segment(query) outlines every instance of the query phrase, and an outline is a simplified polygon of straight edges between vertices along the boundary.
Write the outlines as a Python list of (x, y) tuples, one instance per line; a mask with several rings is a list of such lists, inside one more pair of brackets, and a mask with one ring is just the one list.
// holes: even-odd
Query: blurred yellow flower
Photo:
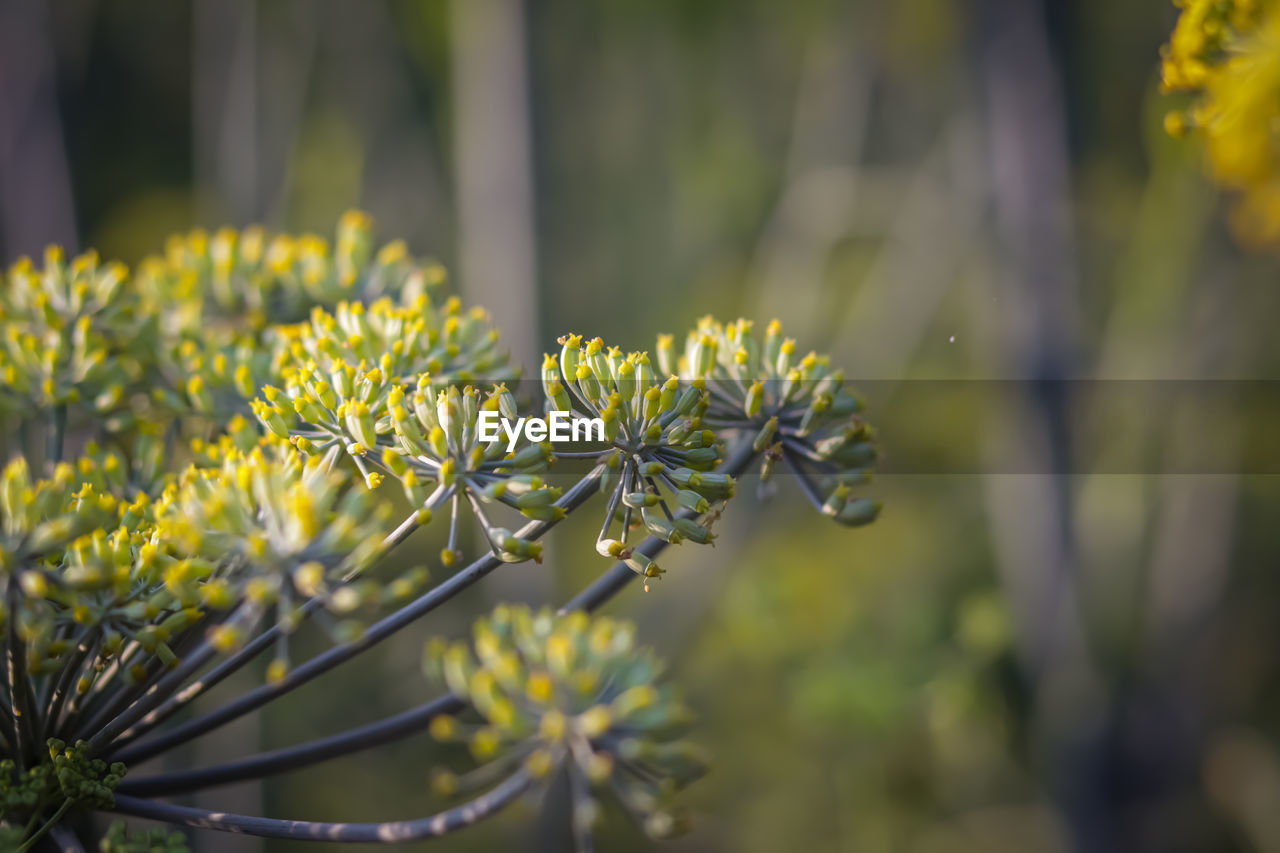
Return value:
[(1250, 245), (1280, 244), (1280, 4), (1272, 0), (1181, 0), (1182, 11), (1168, 43), (1162, 49), (1162, 81), (1165, 92), (1192, 92), (1197, 98), (1187, 109), (1169, 113), (1164, 126), (1174, 136), (1192, 133), (1203, 140), (1209, 173), (1216, 182), (1241, 194), (1232, 213), (1232, 224), (1239, 239)]

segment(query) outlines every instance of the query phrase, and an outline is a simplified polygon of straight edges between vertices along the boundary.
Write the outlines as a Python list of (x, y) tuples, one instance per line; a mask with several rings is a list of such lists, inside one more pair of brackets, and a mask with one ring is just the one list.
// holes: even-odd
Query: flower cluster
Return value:
[[(27, 258), (19, 259), (0, 280), (0, 409), (26, 418), (36, 413), (62, 430), (66, 406), (77, 407), (99, 427), (114, 434), (145, 424), (195, 416), (221, 421), (248, 408), (246, 404), (269, 379), (294, 340), (281, 325), (303, 321), (313, 307), (350, 299), (371, 302), (385, 298), (400, 301), (418, 317), (428, 317), (432, 295), (446, 278), (439, 263), (411, 259), (403, 242), (391, 242), (375, 252), (368, 215), (351, 211), (340, 220), (333, 248), (323, 237), (270, 234), (261, 228), (223, 229), (212, 235), (200, 230), (170, 240), (165, 254), (146, 258), (133, 275), (119, 262), (102, 263), (93, 251), (69, 260), (58, 246), (48, 248), (41, 268)], [(487, 368), (480, 356), (464, 352), (461, 370)], [(449, 342), (441, 343), (442, 352), (454, 349)]]
[(136, 281), (145, 306), (164, 319), (167, 333), (205, 337), (211, 328), (265, 329), (268, 325), (303, 321), (312, 307), (353, 299), (370, 301), (386, 295), (414, 299), (429, 292), (445, 280), (444, 268), (433, 262), (415, 262), (402, 241), (391, 242), (374, 253), (371, 219), (364, 213), (351, 210), (340, 219), (333, 247), (322, 236), (271, 234), (256, 226), (239, 232), (225, 227), (211, 235), (201, 229), (169, 239), (164, 255), (148, 257), (139, 266)]
[(585, 831), (600, 817), (599, 795), (612, 796), (654, 836), (667, 836), (677, 828), (677, 819), (666, 806), (671, 793), (702, 775), (708, 765), (702, 751), (682, 737), (692, 715), (668, 685), (657, 685), (663, 666), (648, 651), (636, 648), (634, 626), (605, 618), (590, 618), (581, 611), (559, 616), (546, 609), (535, 614), (525, 607), (500, 606), (475, 624), (473, 644), (432, 641), (426, 653), (427, 670), (471, 704), (483, 722), (445, 715), (433, 719), (430, 732), (438, 741), (466, 743), (475, 759), (485, 763), (462, 777), (441, 769), (434, 779), (438, 793), (454, 794), (521, 768), (535, 779), (546, 780), (557, 772), (568, 772), (574, 797), (574, 821)]
[[(268, 443), (245, 454), (231, 449), (217, 468), (189, 468), (178, 485), (167, 490), (161, 500), (161, 540), (171, 544), (172, 555), (157, 554), (166, 591), (183, 608), (209, 607), (224, 612), (243, 601), (253, 614), (274, 606), (278, 623), (290, 631), (300, 619), (299, 608), (310, 599), (320, 602), (331, 612), (346, 616), (362, 608), (404, 597), (403, 585), (389, 588), (361, 576), (380, 554), (390, 507), (374, 504), (366, 490), (347, 488), (347, 477), (331, 463), (340, 450), (335, 447), (326, 456), (307, 458), (285, 443)], [(245, 640), (245, 619), (221, 623), (210, 635), (216, 646), (230, 651)], [(343, 641), (359, 635), (358, 622), (345, 622), (334, 638)], [(282, 677), (286, 666), (282, 649), (270, 675)]]
[(267, 385), (252, 409), (267, 429), (311, 455), (340, 449), (360, 472), (369, 488), (376, 489), (388, 475), (396, 477), (423, 524), (442, 506), (449, 506), (450, 535), (441, 560), (448, 567), (456, 562), (460, 502), (465, 498), (479, 520), (493, 551), (508, 562), (539, 558), (541, 547), (489, 521), (481, 503), (502, 503), (538, 520), (558, 519), (564, 512), (553, 503), (561, 494), (538, 477), (551, 460), (549, 445), (527, 446), (505, 455), (500, 444), (478, 440), (477, 419), (482, 410), (515, 415), (516, 401), (501, 381), (484, 395), (466, 382), (486, 377), (496, 380), (513, 376), (484, 311), (463, 312), (457, 299), (449, 299), (438, 312), (424, 296), (403, 308), (381, 299), (367, 309), (362, 303), (341, 303), (333, 314), (315, 308), (310, 323), (281, 329), (283, 358), (278, 373), (283, 388)]
[(367, 308), (363, 303), (340, 303), (333, 314), (317, 307), (308, 323), (277, 328), (281, 343), (274, 374), (282, 388), (267, 384), (252, 410), (270, 431), (297, 444), (303, 452), (323, 452), (329, 445), (340, 444), (368, 476), (360, 461), (379, 446), (379, 436), (392, 432), (391, 409), (411, 391), (425, 395), (450, 383), (492, 376), (502, 379), (509, 375), (506, 355), (497, 349), (497, 336), (483, 311), (462, 312), (459, 301), (450, 298), (440, 312), (423, 296), (409, 306), (398, 306), (384, 299)]
[(159, 828), (131, 833), (124, 821), (115, 821), (100, 842), (99, 849), (100, 853), (189, 853), (189, 848), (182, 833)]
[(125, 389), (139, 379), (143, 371), (145, 328), (136, 300), (126, 287), (127, 271), (121, 263), (102, 263), (93, 251), (68, 261), (62, 249), (51, 246), (45, 254), (43, 268), (37, 268), (29, 258), (19, 259), (0, 281), (0, 324), (4, 327), (0, 346), (0, 411), (47, 410), (80, 402), (96, 412), (111, 412), (123, 401)]
[(15, 828), (32, 821), (47, 811), (60, 815), (72, 807), (109, 808), (113, 802), (113, 792), (126, 772), (121, 763), (111, 763), (89, 756), (85, 742), (81, 741), (70, 747), (59, 739), (48, 739), (46, 746), (47, 760), (21, 771), (13, 759), (0, 759), (0, 842), (9, 842), (13, 845), (4, 849), (22, 850), (23, 833)]
[[(374, 250), (367, 217), (351, 213), (340, 223), (333, 249), (322, 238), (278, 236), (256, 228), (181, 236), (132, 275), (121, 265), (48, 251), (43, 268), (19, 260), (0, 289), (0, 412), (25, 434), (44, 428), (44, 450), (0, 434), (10, 458), (0, 470), (0, 650), (6, 669), (0, 699), (0, 845), (20, 850), (67, 829), (67, 810), (111, 808), (122, 765), (165, 751), (254, 709), (405, 627), (502, 564), (542, 559), (542, 535), (599, 491), (605, 508), (595, 551), (620, 562), (601, 579), (613, 595), (617, 580), (661, 575), (655, 556), (666, 544), (714, 542), (713, 526), (736, 489), (735, 475), (762, 458), (765, 477), (783, 461), (822, 510), (849, 526), (870, 522), (879, 506), (850, 495), (876, 461), (874, 438), (840, 373), (814, 353), (800, 358), (774, 324), (757, 340), (749, 323), (701, 322), (680, 354), (669, 336), (660, 338), (653, 358), (568, 334), (542, 367), (543, 409), (598, 420), (604, 429), (582, 449), (564, 449), (523, 433), (492, 440), (492, 416), (516, 422), (529, 404), (508, 387), (516, 376), (485, 313), (435, 293), (444, 276), (436, 264), (411, 260), (399, 242)], [(406, 822), (392, 830), (344, 829), (349, 838), (417, 837), (458, 828), (508, 802), (531, 781), (563, 770), (573, 784), (577, 829), (588, 833), (606, 791), (657, 836), (675, 828), (667, 795), (704, 771), (702, 755), (680, 737), (688, 716), (627, 624), (502, 606), (477, 625), (474, 645), (434, 646), (430, 667), (481, 716), (435, 716), (430, 728), (441, 741), (464, 740), (485, 766), (465, 776), (438, 775), (439, 787), (452, 791), (509, 771), (509, 785), (435, 819)], [(471, 564), (427, 591), (427, 567), (385, 578), (381, 559), (423, 524), (448, 525), (439, 564), (450, 569), (461, 559), (462, 518), (473, 518), (487, 545)], [(203, 692), (273, 647), (264, 685), (202, 716), (156, 730)], [(322, 830), (304, 822), (206, 815), (197, 824), (300, 838)], [(287, 643), (309, 618), (337, 644), (293, 669)], [(182, 849), (182, 839), (166, 833), (131, 838), (121, 826), (104, 839), (103, 850)], [(377, 722), (358, 735), (325, 740), (313, 754), (379, 741), (385, 729)], [(589, 472), (562, 488), (557, 465), (562, 458), (591, 460)], [(244, 763), (265, 767), (313, 755), (307, 745)], [(141, 811), (130, 812), (191, 822), (153, 802)], [(396, 491), (409, 502), (394, 525)], [(823, 497), (814, 478), (832, 484)]]
[[(828, 358), (812, 352), (799, 357), (794, 339), (784, 337), (776, 319), (768, 325), (762, 339), (755, 336), (752, 322), (742, 319), (726, 325), (707, 317), (687, 335), (683, 351), (678, 351), (672, 336), (660, 336), (657, 347), (661, 368), (706, 388), (708, 397), (702, 421), (720, 432), (751, 441), (754, 450), (762, 454), (762, 485), (768, 483), (777, 462), (785, 461), (800, 478), (802, 487), (823, 513), (848, 526), (859, 526), (875, 520), (880, 504), (870, 499), (852, 497), (852, 488), (867, 481), (877, 458), (874, 430), (860, 417), (861, 403), (847, 388), (842, 371), (832, 368)], [(809, 480), (813, 473), (830, 481), (832, 487), (824, 500), (815, 500)]]
[[(339, 222), (334, 249), (320, 236), (269, 235), (256, 226), (239, 232), (224, 228), (211, 237), (201, 230), (170, 241), (166, 254), (143, 261), (136, 278), (142, 304), (161, 320), (165, 356), (157, 367), (168, 381), (151, 393), (167, 412), (210, 415), (241, 411), (261, 386), (279, 378), (281, 371), (298, 369), (323, 354), (323, 361), (376, 362), (387, 353), (403, 364), (417, 362), (460, 371), (483, 370), (504, 360), (492, 347), (496, 336), (484, 324), (483, 311), (461, 318), (457, 300), (449, 300), (439, 312), (430, 300), (446, 276), (439, 264), (412, 260), (402, 242), (393, 242), (374, 253), (369, 217), (352, 211)], [(337, 304), (334, 316), (322, 309)]]
[(1165, 128), (1176, 137), (1190, 132), (1203, 140), (1209, 170), (1216, 181), (1240, 193), (1232, 218), (1237, 234), (1250, 244), (1276, 244), (1280, 239), (1280, 133), (1276, 128), (1276, 98), (1280, 88), (1280, 8), (1271, 0), (1180, 0), (1181, 12), (1169, 41), (1162, 50), (1162, 84), (1166, 92), (1191, 92), (1196, 98), (1188, 108), (1168, 113)]
[(447, 386), (432, 394), (421, 385), (408, 397), (402, 388), (392, 394), (390, 419), (396, 443), (384, 453), (381, 460), (387, 471), (400, 480), (411, 503), (428, 506), (449, 500), (451, 508), (449, 541), (442, 555), (442, 563), (451, 566), (457, 555), (458, 506), (464, 497), (473, 510), (493, 553), (506, 563), (541, 558), (541, 545), (519, 536), (491, 521), (483, 505), (502, 504), (533, 520), (554, 521), (566, 515), (564, 509), (556, 504), (563, 491), (546, 483), (542, 477), (552, 458), (550, 445), (524, 442), (508, 453), (499, 442), (481, 442), (477, 423), (482, 412), (501, 412), (513, 418), (517, 411), (514, 397), (501, 383), (484, 397), (472, 387)]
[[(606, 347), (599, 337), (584, 344), (581, 335), (562, 336), (559, 358), (547, 354), (541, 373), (548, 409), (573, 412), (577, 416), (603, 420), (605, 437), (611, 448), (600, 453), (606, 468), (600, 489), (610, 494), (596, 548), (601, 555), (622, 560), (645, 579), (659, 576), (663, 570), (648, 556), (627, 546), (632, 525), (642, 525), (648, 533), (673, 544), (688, 541), (706, 545), (712, 542), (710, 509), (734, 496), (735, 484), (733, 477), (713, 471), (722, 459), (722, 447), (715, 432), (701, 425), (709, 401), (703, 381), (682, 382), (674, 375), (659, 381), (647, 352), (622, 353), (617, 347)], [(617, 539), (610, 534), (615, 524), (621, 524)]]
[[(59, 464), (50, 479), (33, 481), (26, 459), (19, 457), (8, 464), (0, 474), (0, 572), (10, 575), (25, 563), (42, 560), (112, 517), (116, 500), (109, 494), (95, 492), (92, 483), (81, 483), (75, 468), (67, 464)], [(96, 466), (84, 465), (90, 475), (100, 473)]]
[[(0, 537), (0, 575), (11, 592), (4, 610), (26, 651), (26, 668), (33, 677), (65, 671), (67, 680), (53, 695), (47, 725), (73, 727), (80, 700), (109, 687), (112, 678), (140, 685), (179, 662), (178, 648), (193, 642), (195, 626), (207, 626), (207, 638), (215, 648), (228, 651), (241, 646), (256, 620), (272, 607), (286, 634), (297, 624), (301, 605), (311, 600), (342, 616), (402, 600), (419, 588), (425, 578), (418, 569), (385, 585), (361, 576), (379, 554), (390, 508), (373, 504), (366, 490), (347, 488), (346, 477), (327, 457), (306, 458), (289, 445), (267, 441), (242, 453), (228, 436), (220, 453), (205, 445), (206, 457), (220, 460), (212, 467), (191, 466), (180, 477), (157, 478), (151, 491), (139, 490), (130, 498), (117, 498), (146, 478), (146, 453), (138, 453), (140, 473), (132, 477), (118, 453), (100, 451), (59, 467), (51, 479), (32, 482), (24, 460), (11, 462), (0, 479), (3, 533)], [(333, 633), (339, 641), (359, 635), (358, 622), (346, 621)], [(280, 677), (286, 670), (283, 645), (271, 675)], [(58, 716), (70, 690), (75, 695), (63, 719)]]

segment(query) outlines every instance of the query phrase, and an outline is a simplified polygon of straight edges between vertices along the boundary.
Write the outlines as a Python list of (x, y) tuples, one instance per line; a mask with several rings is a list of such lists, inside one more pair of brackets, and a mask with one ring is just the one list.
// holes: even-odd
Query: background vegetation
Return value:
[[(1236, 249), (1194, 144), (1163, 135), (1157, 52), (1177, 13), (1165, 0), (734, 0), (311, 2), (279, 0), (12, 3), (0, 1), (0, 256), (7, 262), (53, 241), (134, 263), (172, 231), (231, 223), (324, 231), (349, 206), (371, 211), (380, 230), (444, 261), (469, 301), (487, 305), (525, 363), (568, 330), (646, 348), (649, 328), (687, 328), (699, 314), (779, 316), (804, 349), (828, 350), (864, 384), (889, 457), (873, 491), (887, 505), (881, 521), (851, 538), (786, 500), (725, 521), (757, 528), (750, 549), (693, 554), (649, 595), (630, 590), (609, 611), (637, 618), (701, 713), (700, 737), (718, 756), (714, 771), (685, 797), (698, 819), (671, 851), (1280, 850), (1279, 645), (1275, 458), (1265, 430), (1278, 366), (1276, 257)], [(497, 574), (434, 624), (200, 742), (185, 760), (197, 764), (305, 740), (421, 702), (431, 688), (417, 674), (423, 636), (463, 628), (497, 599), (560, 600), (600, 566), (567, 550)], [(310, 771), (200, 796), (202, 806), (312, 818), (391, 819), (419, 809), (435, 749), (425, 737)], [(437, 844), (442, 850), (565, 849), (558, 822), (526, 813)], [(602, 849), (646, 849), (638, 834), (612, 820)], [(198, 850), (262, 849), (257, 841), (197, 836)]]

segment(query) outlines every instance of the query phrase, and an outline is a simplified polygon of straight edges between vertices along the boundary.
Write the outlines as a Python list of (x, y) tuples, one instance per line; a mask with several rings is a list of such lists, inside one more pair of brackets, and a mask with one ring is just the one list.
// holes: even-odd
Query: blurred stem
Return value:
[(452, 694), (446, 694), (402, 713), (334, 735), (215, 766), (186, 770), (134, 779), (124, 779), (118, 789), (120, 793), (141, 797), (166, 796), (218, 786), (290, 771), (399, 740), (425, 730), (434, 718), (443, 714), (457, 714), (466, 707), (466, 703)]
[(45, 244), (58, 243), (72, 255), (78, 244), (73, 193), (57, 90), (57, 56), (51, 33), (51, 18), (56, 17), (47, 3), (0, 3), (0, 194), (0, 241), (10, 259), (23, 254), (36, 255)]
[(392, 843), (441, 836), (467, 827), (498, 812), (519, 797), (533, 782), (527, 771), (520, 770), (483, 795), (438, 814), (413, 820), (377, 823), (332, 823), (273, 819), (226, 813), (160, 803), (122, 795), (116, 796), (113, 812), (199, 828), (272, 838), (335, 842)]
[(63, 460), (65, 434), (67, 419), (67, 408), (65, 404), (55, 405), (50, 414), (50, 430), (47, 440), (47, 464), (50, 472)]
[(590, 786), (574, 761), (568, 761), (567, 765), (572, 795), (571, 799), (573, 812), (571, 818), (576, 853), (594, 853), (595, 847), (590, 824), (579, 819), (576, 813), (577, 803), (581, 802), (588, 803), (592, 800)]
[[(152, 673), (150, 679), (165, 672), (159, 679), (145, 681), (136, 688), (123, 687), (125, 701), (113, 705), (110, 711), (101, 711), (91, 722), (84, 733), (89, 739), (89, 751), (96, 752), (106, 747), (116, 737), (175, 691), (190, 677), (216, 655), (217, 651), (207, 635), (189, 654), (185, 654), (175, 670), (166, 672), (162, 666)], [(249, 623), (248, 630), (252, 630), (262, 613), (245, 601), (227, 618), (226, 622), (244, 628), (243, 623)], [(188, 636), (198, 636), (198, 630), (193, 630)]]
[(794, 452), (784, 444), (783, 456), (787, 466), (791, 472), (797, 479), (802, 491), (813, 507), (820, 512), (823, 512), (825, 501), (810, 478), (803, 470), (796, 460)]
[(19, 455), (26, 459), (32, 459), (29, 446), (31, 438), (30, 433), (30, 428), (25, 418), (19, 417), (17, 432), (18, 447)]
[(8, 623), (6, 656), (14, 739), (13, 746), (14, 760), (19, 771), (26, 770), (28, 757), (34, 753), (34, 734), (31, 730), (32, 720), (30, 710), (30, 687), (26, 666), (26, 648), (19, 635), (17, 619), (19, 601), (16, 580), (11, 577), (8, 589)]
[(50, 829), (50, 838), (57, 846), (59, 853), (85, 853), (84, 847), (76, 837), (73, 831), (63, 824), (57, 824)]

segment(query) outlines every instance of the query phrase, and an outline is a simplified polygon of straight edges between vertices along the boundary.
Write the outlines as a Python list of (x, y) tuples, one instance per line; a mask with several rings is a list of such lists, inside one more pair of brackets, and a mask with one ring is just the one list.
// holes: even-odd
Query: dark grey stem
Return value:
[(259, 754), (243, 759), (209, 767), (123, 780), (117, 788), (118, 793), (141, 797), (168, 796), (285, 772), (396, 741), (424, 730), (434, 718), (442, 714), (458, 713), (466, 707), (466, 703), (452, 694), (447, 694), (402, 713), (334, 735)]
[(56, 732), (59, 718), (68, 694), (72, 687), (86, 659), (96, 643), (99, 629), (95, 627), (84, 630), (78, 639), (76, 649), (64, 665), (52, 690), (46, 708), (44, 723), (44, 737), (50, 736)]
[(55, 466), (63, 460), (65, 434), (67, 419), (67, 409), (66, 404), (54, 406), (50, 416), (51, 428), (48, 435), (46, 457), (50, 474)]
[[(252, 639), (239, 650), (204, 674), (195, 682), (182, 688), (145, 715), (117, 738), (114, 747), (119, 749), (140, 737), (253, 660), (259, 654), (279, 639), (281, 632), (274, 627)], [(310, 599), (301, 606), (302, 616), (307, 616), (322, 603), (317, 599)]]
[(18, 632), (18, 596), (15, 578), (10, 578), (8, 590), (8, 609), (9, 613), (6, 650), (6, 661), (10, 692), (10, 708), (13, 724), (13, 751), (16, 764), (20, 771), (27, 767), (28, 752), (36, 747), (28, 733), (34, 722), (31, 715), (29, 682), (26, 666), (26, 648)]
[(340, 823), (282, 820), (210, 811), (196, 808), (166, 804), (124, 795), (116, 795), (113, 812), (199, 828), (281, 839), (355, 843), (393, 843), (440, 836), (469, 826), (496, 813), (519, 797), (533, 781), (526, 771), (519, 770), (488, 792), (466, 803), (432, 816), (412, 820), (378, 823)]
[(784, 459), (788, 467), (797, 479), (802, 491), (815, 509), (822, 511), (825, 502), (813, 483), (801, 467), (793, 450), (784, 443), (783, 453)]

